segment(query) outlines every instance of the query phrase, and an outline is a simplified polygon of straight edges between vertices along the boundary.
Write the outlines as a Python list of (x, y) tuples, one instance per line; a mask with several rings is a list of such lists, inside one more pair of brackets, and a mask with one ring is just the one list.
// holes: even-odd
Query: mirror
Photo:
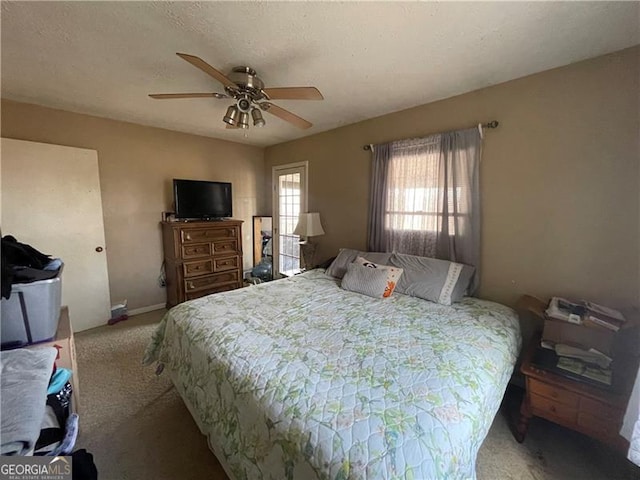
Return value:
[(253, 216), (253, 240), (254, 262), (254, 267), (251, 272), (251, 282), (256, 283), (273, 280), (273, 256), (272, 247), (273, 243), (272, 236), (273, 231), (272, 224), (272, 216)]

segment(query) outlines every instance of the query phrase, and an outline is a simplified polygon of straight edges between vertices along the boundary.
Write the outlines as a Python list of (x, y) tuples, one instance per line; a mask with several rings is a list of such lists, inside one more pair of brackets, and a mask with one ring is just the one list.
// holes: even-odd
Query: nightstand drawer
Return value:
[(182, 258), (186, 260), (187, 259), (202, 257), (208, 257), (212, 255), (212, 247), (210, 243), (201, 244), (185, 245), (181, 246), (182, 254)]
[(190, 277), (197, 276), (212, 273), (214, 273), (214, 262), (210, 259), (198, 261), (189, 262), (185, 262), (183, 265), (184, 277)]
[(576, 424), (577, 411), (576, 407), (569, 406), (550, 399), (531, 393), (529, 395), (532, 409), (540, 416), (550, 416), (553, 418)]
[(617, 436), (621, 426), (621, 422), (616, 421), (606, 420), (601, 417), (581, 412), (578, 415), (578, 425), (583, 428), (588, 429), (591, 435), (598, 437), (600, 436), (609, 437)]
[(610, 423), (613, 422), (620, 422), (624, 415), (624, 411), (615, 408), (611, 406), (589, 398), (585, 397), (581, 399), (580, 406), (580, 412), (597, 417)]
[(570, 391), (550, 385), (546, 383), (529, 378), (528, 381), (528, 388), (530, 392), (552, 400), (557, 403), (560, 403), (573, 408), (577, 409), (580, 399), (579, 395)]

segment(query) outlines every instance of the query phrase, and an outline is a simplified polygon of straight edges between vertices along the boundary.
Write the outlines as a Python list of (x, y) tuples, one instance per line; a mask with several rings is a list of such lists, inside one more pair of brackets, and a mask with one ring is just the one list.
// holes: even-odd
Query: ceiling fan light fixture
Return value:
[(253, 108), (251, 112), (251, 113), (253, 120), (253, 125), (257, 127), (262, 127), (265, 125), (265, 121), (262, 116), (261, 112), (257, 108)]
[(249, 114), (245, 112), (241, 112), (238, 120), (237, 125), (240, 128), (244, 129), (248, 129), (249, 127)]
[(239, 115), (239, 111), (235, 105), (231, 105), (233, 106), (228, 107), (227, 111), (223, 119), (224, 122), (234, 127), (237, 123)]

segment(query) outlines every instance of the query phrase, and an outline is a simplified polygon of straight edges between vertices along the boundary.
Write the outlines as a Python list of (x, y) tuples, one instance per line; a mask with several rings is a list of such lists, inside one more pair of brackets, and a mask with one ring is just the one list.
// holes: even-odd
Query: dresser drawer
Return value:
[(188, 293), (185, 296), (187, 300), (191, 300), (202, 297), (208, 295), (232, 290), (238, 287), (234, 284), (227, 284), (221, 286), (213, 287)]
[(239, 284), (239, 271), (235, 270), (224, 273), (186, 279), (184, 283), (186, 293), (190, 293), (196, 291), (208, 289), (215, 287), (222, 286), (225, 284), (231, 284), (235, 285)]
[(237, 227), (233, 226), (227, 227), (203, 228), (185, 228), (180, 230), (180, 239), (182, 243), (200, 243), (219, 239), (236, 238), (238, 231)]
[(208, 257), (212, 255), (212, 245), (209, 243), (205, 243), (203, 244), (190, 244), (181, 246), (182, 258), (186, 260), (189, 259), (203, 257)]
[(546, 417), (550, 416), (554, 419), (564, 420), (565, 422), (576, 423), (577, 411), (577, 407), (567, 405), (533, 393), (529, 393), (529, 397), (532, 409), (536, 415)]
[(529, 378), (528, 381), (528, 391), (537, 395), (553, 400), (554, 402), (563, 404), (577, 409), (579, 404), (580, 399), (579, 395), (570, 391), (550, 385), (546, 383)]
[(228, 254), (238, 252), (238, 242), (234, 239), (228, 239), (230, 240), (217, 241), (213, 243), (213, 254), (215, 255), (224, 254)]
[(213, 271), (217, 273), (218, 272), (223, 272), (229, 270), (234, 270), (240, 267), (240, 256), (231, 256), (233, 257), (215, 258), (213, 260)]
[(214, 273), (214, 261), (211, 259), (197, 261), (187, 262), (183, 263), (183, 271), (184, 277), (191, 277)]

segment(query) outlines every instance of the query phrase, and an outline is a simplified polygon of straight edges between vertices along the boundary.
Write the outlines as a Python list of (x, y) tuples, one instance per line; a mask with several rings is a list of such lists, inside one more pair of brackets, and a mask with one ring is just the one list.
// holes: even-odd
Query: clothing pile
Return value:
[(11, 293), (13, 284), (24, 283), (30, 283), (41, 280), (51, 279), (56, 277), (62, 264), (61, 259), (52, 259), (50, 255), (43, 254), (31, 246), (18, 242), (12, 235), (7, 235), (1, 238), (1, 297), (9, 300)]
[(50, 347), (24, 348), (0, 352), (0, 383), (2, 393), (0, 401), (0, 455), (37, 456), (55, 456), (72, 455), (73, 459), (73, 467), (79, 461), (78, 471), (83, 470), (90, 473), (84, 476), (78, 476), (74, 473), (73, 478), (93, 479), (97, 477), (97, 471), (93, 463), (92, 456), (85, 451), (73, 452), (78, 434), (78, 415), (71, 412), (71, 398), (72, 388), (69, 381), (73, 372), (63, 368), (56, 368), (55, 361), (57, 354), (56, 348)]

